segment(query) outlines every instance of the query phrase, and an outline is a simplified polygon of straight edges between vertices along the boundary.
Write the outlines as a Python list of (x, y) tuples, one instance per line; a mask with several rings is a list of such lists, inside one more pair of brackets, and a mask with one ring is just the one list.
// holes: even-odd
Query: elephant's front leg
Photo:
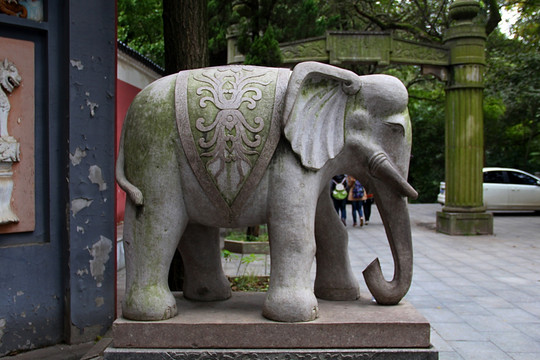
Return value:
[(283, 172), (283, 178), (275, 179), (270, 187), (269, 200), (270, 206), (268, 220), (271, 256), (271, 281), (263, 309), (263, 315), (272, 320), (290, 322), (312, 321), (318, 317), (318, 304), (312, 289), (310, 273), (315, 253), (314, 222), (316, 198), (313, 194), (313, 189), (295, 173), (302, 169), (291, 169)]
[(224, 300), (231, 297), (231, 291), (230, 284), (223, 271), (219, 243), (219, 229), (193, 224), (189, 224), (186, 229), (180, 242), (179, 248), (184, 264), (184, 280), (183, 293), (186, 298), (201, 301), (207, 301)]
[(315, 222), (315, 236), (317, 249), (316, 254), (317, 265), (316, 270), (315, 293), (318, 298), (329, 300), (354, 300), (358, 299), (360, 295), (358, 282), (352, 271), (348, 254), (348, 234), (339, 217), (335, 211), (331, 199), (329, 185), (322, 193), (319, 199)]

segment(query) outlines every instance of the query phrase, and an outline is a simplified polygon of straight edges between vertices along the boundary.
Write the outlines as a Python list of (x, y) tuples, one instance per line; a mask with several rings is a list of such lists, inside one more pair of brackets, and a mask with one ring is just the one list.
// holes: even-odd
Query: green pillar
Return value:
[(493, 234), (493, 214), (486, 213), (483, 205), (482, 174), (484, 148), (483, 135), (483, 75), (485, 64), (485, 45), (486, 39), (485, 26), (475, 21), (480, 6), (477, 0), (455, 0), (450, 7), (450, 15), (452, 23), (445, 36), (445, 45), (450, 49), (449, 78), (446, 90), (446, 180), (446, 203), (442, 211), (437, 213), (437, 231), (453, 235)]

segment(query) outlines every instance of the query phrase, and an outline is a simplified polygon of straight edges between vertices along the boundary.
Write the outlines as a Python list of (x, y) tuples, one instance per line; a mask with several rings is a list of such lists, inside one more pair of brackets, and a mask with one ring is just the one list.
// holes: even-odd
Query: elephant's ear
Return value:
[(290, 78), (285, 99), (284, 118), (285, 123), (284, 130), (285, 136), (291, 144), (293, 151), (300, 156), (303, 166), (313, 170), (320, 170), (328, 160), (334, 158), (342, 149), (344, 145), (344, 122), (345, 112), (348, 96), (358, 93), (360, 86), (360, 78), (352, 72), (329, 65), (313, 62), (307, 62), (296, 65)]

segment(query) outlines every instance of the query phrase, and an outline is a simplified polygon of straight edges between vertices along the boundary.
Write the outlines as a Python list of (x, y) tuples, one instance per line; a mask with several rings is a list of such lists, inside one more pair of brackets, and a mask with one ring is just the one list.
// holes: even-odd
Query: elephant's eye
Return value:
[(405, 129), (403, 125), (398, 123), (393, 123), (387, 122), (383, 124), (387, 126), (391, 129), (391, 131), (394, 133), (398, 135), (405, 136)]

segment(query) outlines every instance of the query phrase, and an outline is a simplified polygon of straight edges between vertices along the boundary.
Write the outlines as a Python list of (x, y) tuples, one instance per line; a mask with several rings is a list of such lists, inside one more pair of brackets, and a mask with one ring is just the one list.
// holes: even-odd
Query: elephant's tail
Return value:
[(141, 191), (126, 178), (124, 164), (125, 166), (124, 147), (124, 139), (125, 125), (122, 130), (121, 136), (118, 156), (116, 164), (116, 178), (117, 182), (122, 189), (126, 192), (128, 196), (131, 200), (136, 206), (143, 206), (143, 195)]

